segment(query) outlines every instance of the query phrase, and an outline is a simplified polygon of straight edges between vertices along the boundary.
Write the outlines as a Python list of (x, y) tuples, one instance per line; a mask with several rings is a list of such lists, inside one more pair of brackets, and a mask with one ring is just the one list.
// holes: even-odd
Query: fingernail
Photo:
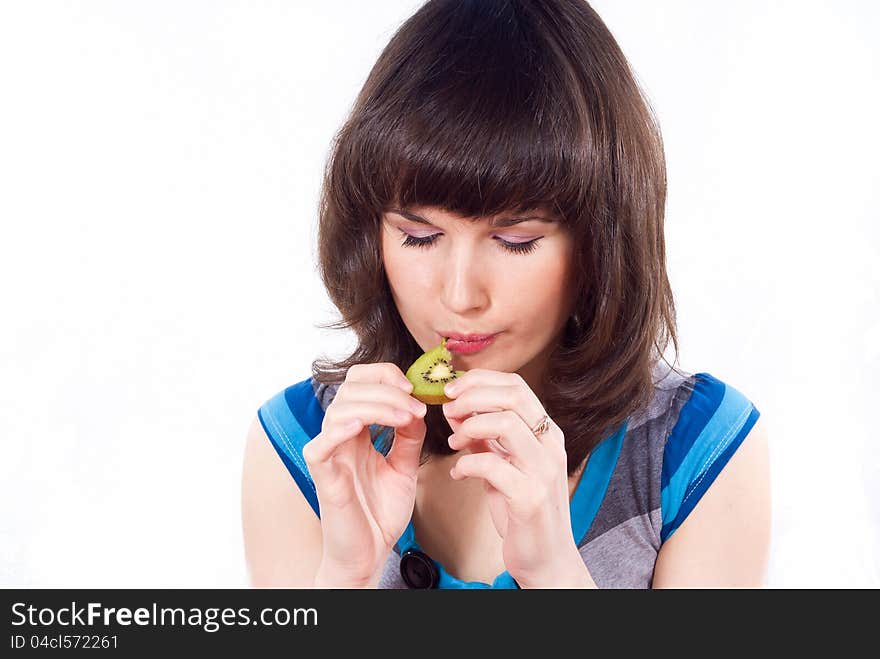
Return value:
[(455, 395), (457, 392), (457, 387), (455, 383), (453, 382), (454, 383), (449, 383), (444, 386), (444, 393), (450, 394), (451, 395)]
[(412, 411), (416, 414), (421, 415), (426, 412), (427, 406), (423, 403), (414, 399), (410, 399), (410, 407)]
[(449, 436), (447, 442), (450, 447), (454, 446), (453, 445), (453, 439), (455, 436), (455, 434), (453, 434)]

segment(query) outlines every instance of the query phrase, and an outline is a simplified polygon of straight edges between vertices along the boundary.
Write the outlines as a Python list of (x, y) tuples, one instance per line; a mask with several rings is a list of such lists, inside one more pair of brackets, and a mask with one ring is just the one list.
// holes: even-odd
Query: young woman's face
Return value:
[[(549, 213), (537, 211), (518, 215), (504, 214), (474, 223), (438, 209), (418, 207), (384, 213), (382, 221), (382, 256), (392, 294), (403, 321), (422, 349), (427, 351), (440, 343), (445, 333), (478, 334), (497, 334), (493, 343), (473, 354), (454, 353), (454, 367), (460, 370), (480, 368), (519, 373), (534, 387), (572, 311), (571, 265), (573, 256), (573, 239)], [(505, 219), (536, 218), (505, 226)]]

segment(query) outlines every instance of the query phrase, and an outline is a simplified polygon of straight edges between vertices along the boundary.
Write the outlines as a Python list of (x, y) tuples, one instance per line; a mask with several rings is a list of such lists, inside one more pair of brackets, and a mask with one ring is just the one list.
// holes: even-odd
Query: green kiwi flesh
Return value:
[(410, 366), (405, 375), (408, 380), (413, 383), (413, 390), (410, 394), (427, 405), (438, 405), (451, 401), (444, 395), (444, 388), (445, 384), (464, 374), (467, 371), (454, 371), (452, 363), (452, 354), (446, 347), (447, 338), (443, 337), (441, 344), (425, 353), (421, 356)]

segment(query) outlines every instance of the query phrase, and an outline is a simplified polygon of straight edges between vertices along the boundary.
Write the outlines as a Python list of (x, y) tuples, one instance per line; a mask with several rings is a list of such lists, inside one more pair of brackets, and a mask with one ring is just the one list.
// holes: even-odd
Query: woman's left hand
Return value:
[(537, 436), (531, 431), (545, 415), (543, 405), (519, 374), (473, 368), (446, 387), (447, 397), (454, 400), (443, 405), (443, 411), (454, 433), (449, 439), (450, 448), (467, 451), (455, 463), (449, 474), (456, 480), (475, 477), (483, 479), (493, 522), (503, 542), (503, 559), (507, 570), (521, 587), (574, 587), (592, 582), (575, 544), (570, 520), (570, 496), (564, 433), (551, 419), (545, 433)]

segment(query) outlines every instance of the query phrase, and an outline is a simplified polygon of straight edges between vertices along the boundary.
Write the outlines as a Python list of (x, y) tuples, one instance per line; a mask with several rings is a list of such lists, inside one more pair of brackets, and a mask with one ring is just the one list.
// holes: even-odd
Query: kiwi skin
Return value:
[(444, 393), (444, 385), (462, 375), (467, 371), (454, 371), (452, 361), (452, 354), (446, 347), (447, 337), (443, 337), (441, 344), (421, 355), (408, 369), (405, 374), (407, 378), (414, 385), (411, 395), (427, 405), (439, 405), (452, 401)]

